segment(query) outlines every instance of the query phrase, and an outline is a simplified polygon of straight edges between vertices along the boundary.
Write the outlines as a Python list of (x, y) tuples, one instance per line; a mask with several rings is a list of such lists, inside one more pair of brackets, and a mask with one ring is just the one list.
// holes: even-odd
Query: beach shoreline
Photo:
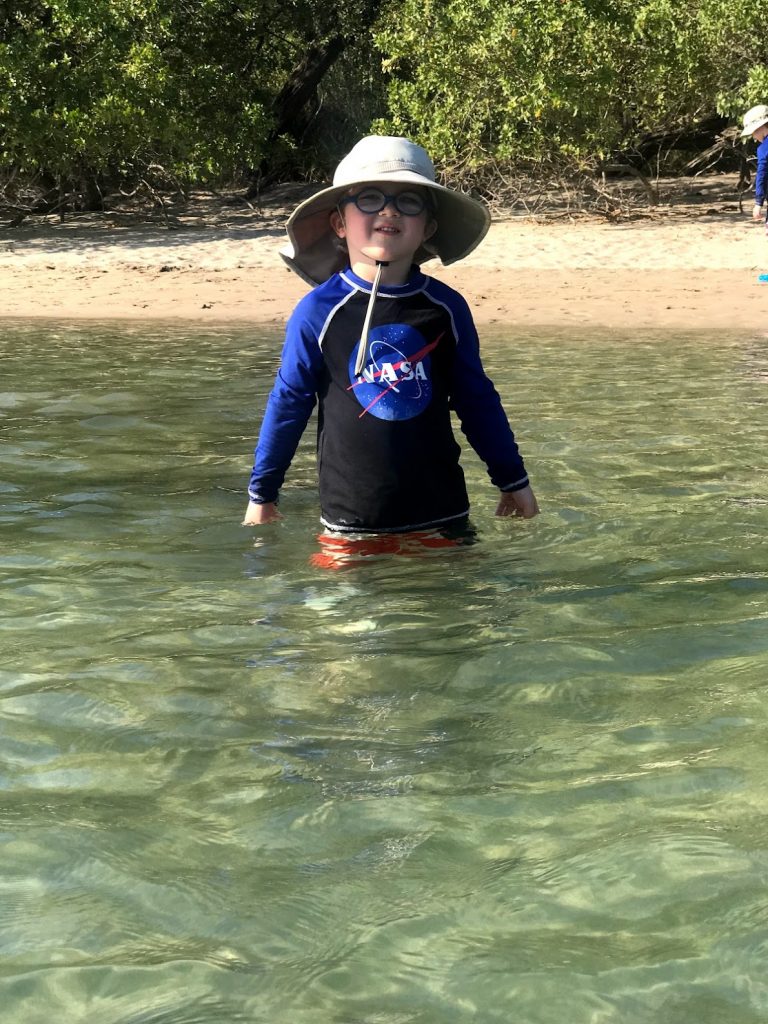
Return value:
[[(433, 260), (422, 269), (464, 293), (479, 326), (496, 324), (510, 328), (658, 329), (759, 332), (768, 285), (757, 278), (768, 265), (768, 241), (763, 224), (755, 224), (736, 202), (731, 177), (717, 176), (717, 182), (695, 192), (692, 198), (634, 218), (612, 222), (596, 217), (495, 216), (486, 239), (468, 258), (448, 268)], [(0, 232), (0, 287), (3, 297), (0, 317), (7, 320), (162, 321), (181, 323), (281, 326), (308, 287), (280, 260), (279, 249), (285, 242), (283, 225), (292, 202), (259, 209), (213, 201), (208, 196), (170, 228), (157, 224), (124, 224), (110, 216), (78, 215), (60, 223), (43, 221)]]

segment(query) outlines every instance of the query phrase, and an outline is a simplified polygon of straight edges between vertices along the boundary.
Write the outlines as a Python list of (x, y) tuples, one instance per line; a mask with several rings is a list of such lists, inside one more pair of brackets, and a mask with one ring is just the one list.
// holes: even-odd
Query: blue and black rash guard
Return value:
[(468, 305), (459, 293), (413, 267), (408, 281), (402, 286), (382, 285), (376, 298), (363, 373), (354, 377), (355, 360), (372, 285), (348, 269), (330, 278), (302, 299), (288, 322), (281, 364), (267, 406), (257, 445), (249, 490), (250, 499), (260, 503), (275, 501), (316, 400), (319, 404), (317, 445), (321, 522), (335, 531), (392, 532), (435, 526), (467, 516), (469, 503), (450, 414), (453, 409), (469, 442), (486, 465), (492, 482), (502, 490), (514, 491), (529, 484), (525, 468), (498, 395), (481, 364), (478, 338)]

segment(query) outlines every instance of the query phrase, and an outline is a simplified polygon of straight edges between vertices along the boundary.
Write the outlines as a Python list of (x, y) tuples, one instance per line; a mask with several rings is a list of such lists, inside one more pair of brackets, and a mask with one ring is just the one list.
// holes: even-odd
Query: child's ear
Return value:
[(438, 224), (436, 220), (432, 219), (427, 222), (425, 227), (424, 236), (425, 241), (432, 237), (438, 229)]
[(333, 230), (339, 238), (345, 238), (345, 227), (343, 219), (338, 209), (331, 211), (330, 218), (330, 223)]

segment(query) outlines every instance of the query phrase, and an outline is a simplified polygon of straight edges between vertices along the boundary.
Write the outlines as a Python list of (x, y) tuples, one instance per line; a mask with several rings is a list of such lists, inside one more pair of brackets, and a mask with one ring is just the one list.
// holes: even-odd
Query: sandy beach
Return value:
[[(463, 262), (446, 269), (435, 259), (424, 270), (460, 288), (472, 305), (478, 325), (498, 323), (513, 327), (648, 328), (760, 331), (768, 284), (757, 281), (759, 272), (768, 271), (768, 240), (763, 226), (752, 222), (749, 196), (739, 211), (735, 175), (717, 175), (676, 186), (658, 208), (610, 222), (603, 218), (554, 211), (535, 216), (514, 211), (496, 216), (485, 242)], [(210, 196), (197, 196), (165, 225), (115, 213), (40, 220), (0, 231), (0, 282), (3, 318), (130, 319), (281, 324), (308, 287), (284, 266), (277, 253), (285, 239), (283, 227), (288, 211), (307, 191), (306, 186), (287, 187), (258, 207)]]

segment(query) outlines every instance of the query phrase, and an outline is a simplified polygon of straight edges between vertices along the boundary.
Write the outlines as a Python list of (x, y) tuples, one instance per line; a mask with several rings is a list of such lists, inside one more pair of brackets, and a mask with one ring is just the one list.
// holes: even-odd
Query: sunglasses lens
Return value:
[(362, 190), (354, 199), (355, 203), (361, 212), (370, 214), (380, 212), (386, 204), (386, 196), (381, 190), (373, 188)]
[(421, 213), (425, 208), (425, 202), (419, 194), (414, 192), (402, 192), (396, 196), (394, 200), (397, 210), (402, 214), (408, 216), (415, 216)]
[(418, 193), (411, 191), (402, 192), (396, 195), (388, 195), (378, 188), (371, 187), (362, 190), (354, 196), (349, 197), (346, 202), (353, 201), (360, 211), (366, 214), (375, 214), (380, 212), (391, 202), (401, 215), (416, 216), (423, 212), (426, 207), (426, 202)]

